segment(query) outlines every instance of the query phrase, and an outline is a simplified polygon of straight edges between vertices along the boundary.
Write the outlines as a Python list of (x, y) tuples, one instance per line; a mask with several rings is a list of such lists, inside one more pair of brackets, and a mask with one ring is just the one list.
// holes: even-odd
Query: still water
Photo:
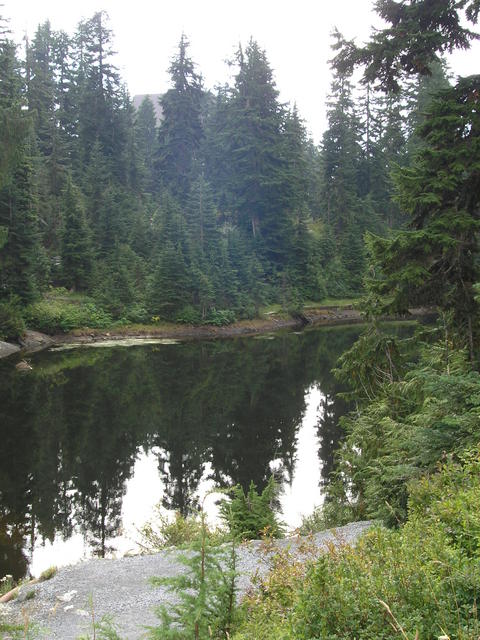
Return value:
[[(322, 500), (322, 487), (333, 467), (333, 453), (340, 437), (338, 419), (347, 409), (331, 371), (339, 355), (352, 344), (360, 331), (359, 326), (328, 328), (234, 340), (147, 344), (140, 346), (90, 347), (44, 352), (31, 357), (32, 372), (16, 372), (11, 361), (0, 362), (0, 575), (37, 575), (48, 566), (72, 563), (95, 554), (112, 555), (138, 550), (139, 529), (151, 516), (156, 503), (164, 510), (190, 512), (212, 487), (239, 483), (246, 488), (252, 479), (261, 490), (273, 471), (281, 479), (283, 520), (291, 529)], [(206, 506), (211, 521), (215, 519), (215, 496), (208, 496)]]

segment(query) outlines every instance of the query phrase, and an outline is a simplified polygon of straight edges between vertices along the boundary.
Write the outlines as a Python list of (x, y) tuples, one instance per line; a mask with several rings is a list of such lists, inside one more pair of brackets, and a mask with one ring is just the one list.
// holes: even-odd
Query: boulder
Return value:
[(11, 355), (20, 351), (20, 347), (17, 345), (1, 341), (0, 342), (0, 358), (3, 358)]
[(30, 371), (34, 368), (27, 362), (28, 361), (22, 360), (16, 364), (16, 369), (20, 371)]
[(54, 340), (49, 336), (39, 332), (30, 330), (26, 330), (20, 340), (20, 343), (23, 351), (27, 353), (31, 353), (39, 351), (48, 348), (54, 344)]

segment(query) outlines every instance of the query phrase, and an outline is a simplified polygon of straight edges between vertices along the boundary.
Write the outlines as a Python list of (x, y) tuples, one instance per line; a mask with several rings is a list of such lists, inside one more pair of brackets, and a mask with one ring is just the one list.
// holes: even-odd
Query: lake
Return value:
[[(239, 483), (246, 488), (252, 480), (261, 490), (273, 472), (282, 484), (281, 501), (284, 521), (291, 530), (322, 501), (322, 488), (333, 468), (333, 453), (341, 435), (337, 420), (348, 408), (338, 394), (341, 390), (331, 371), (339, 355), (353, 343), (361, 330), (359, 326), (326, 328), (227, 340), (176, 343), (171, 341), (131, 346), (92, 346), (39, 353), (30, 358), (33, 370), (27, 373), (14, 370), (11, 359), (0, 363), (0, 575), (37, 575), (48, 566), (68, 564), (93, 555), (118, 555), (139, 550), (139, 529), (152, 515), (156, 504), (162, 512), (191, 512), (212, 488)], [(209, 494), (205, 504), (210, 520), (216, 521), (216, 497)]]

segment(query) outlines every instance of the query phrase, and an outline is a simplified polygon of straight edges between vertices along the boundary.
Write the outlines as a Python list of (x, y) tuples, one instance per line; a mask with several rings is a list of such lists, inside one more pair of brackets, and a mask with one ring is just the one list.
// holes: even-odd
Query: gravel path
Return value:
[[(148, 579), (153, 576), (172, 576), (183, 570), (176, 559), (177, 551), (163, 551), (153, 555), (129, 557), (118, 559), (96, 559), (60, 569), (51, 580), (29, 587), (30, 591), (35, 589), (35, 596), (20, 603), (21, 598), (0, 606), (0, 619), (18, 620), (26, 613), (31, 621), (41, 628), (39, 638), (51, 640), (76, 640), (81, 634), (89, 637), (91, 601), (97, 621), (105, 615), (112, 616), (120, 636), (126, 640), (138, 640), (145, 637), (145, 626), (158, 624), (153, 608), (165, 602), (168, 596), (165, 589), (151, 586)], [(255, 571), (265, 566), (265, 557), (261, 550), (261, 543), (255, 542), (239, 547), (239, 592), (245, 592)], [(316, 534), (312, 539), (320, 551), (329, 541), (337, 545), (354, 543), (361, 533), (372, 525), (368, 521), (350, 524), (340, 528)], [(280, 546), (290, 545), (296, 553), (303, 553), (298, 549), (299, 539), (277, 541)]]

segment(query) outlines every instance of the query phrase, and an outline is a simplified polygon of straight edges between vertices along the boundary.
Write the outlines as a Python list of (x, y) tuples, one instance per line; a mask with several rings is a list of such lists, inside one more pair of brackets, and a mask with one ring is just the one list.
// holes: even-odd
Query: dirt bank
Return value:
[[(285, 329), (301, 328), (305, 326), (327, 326), (355, 324), (365, 322), (364, 316), (357, 310), (350, 307), (318, 307), (313, 309), (308, 309), (295, 317), (276, 314), (271, 314), (265, 317), (251, 320), (241, 320), (226, 326), (218, 327), (210, 325), (200, 326), (171, 324), (153, 325), (131, 325), (107, 330), (77, 330), (68, 334), (57, 335), (53, 337), (55, 345), (76, 344), (117, 340), (128, 338), (187, 339), (206, 339), (251, 336), (269, 333)], [(389, 317), (384, 320), (404, 320), (422, 317), (430, 313), (425, 309), (413, 309), (408, 317)]]

